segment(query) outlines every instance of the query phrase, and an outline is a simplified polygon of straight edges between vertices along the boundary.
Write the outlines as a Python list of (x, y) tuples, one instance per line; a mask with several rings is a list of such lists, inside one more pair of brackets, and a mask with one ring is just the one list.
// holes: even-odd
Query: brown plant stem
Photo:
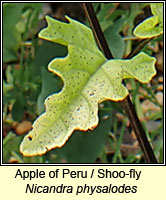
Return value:
[(150, 38), (142, 40), (139, 44), (126, 58), (128, 59), (133, 57), (142, 50), (145, 45), (150, 42), (153, 38)]
[[(146, 136), (145, 132), (137, 115), (134, 107), (130, 99), (129, 95), (122, 101), (118, 102), (122, 107), (125, 111), (130, 121), (132, 127), (136, 135), (138, 141), (141, 148), (146, 162), (149, 163), (157, 163), (157, 159), (156, 159), (150, 144)], [(103, 33), (100, 26), (97, 18), (91, 3), (83, 3), (83, 8), (84, 6), (85, 13), (88, 19), (93, 32), (97, 43), (99, 47), (106, 57), (107, 59), (111, 59), (113, 58)]]

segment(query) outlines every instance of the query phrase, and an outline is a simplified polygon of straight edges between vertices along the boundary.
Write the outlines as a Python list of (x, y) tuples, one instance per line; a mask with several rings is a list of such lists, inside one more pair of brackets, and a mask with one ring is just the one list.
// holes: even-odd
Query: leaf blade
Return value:
[[(48, 16), (46, 16), (46, 18), (48, 25), (49, 26), (42, 30), (41, 30), (38, 36), (39, 36), (39, 38), (43, 39), (63, 45), (67, 46), (71, 44), (72, 45), (78, 46), (84, 49), (86, 49), (92, 52), (94, 52), (102, 56), (102, 54), (99, 50), (94, 39), (92, 31), (86, 26), (74, 20), (67, 16), (65, 16), (69, 23), (61, 22), (55, 19)], [(56, 28), (56, 31), (53, 29)]]
[(150, 5), (153, 16), (150, 17), (146, 19), (141, 23), (137, 25), (133, 32), (134, 35), (141, 38), (148, 38), (155, 37), (159, 35), (163, 34), (163, 3), (151, 3)]
[[(122, 83), (123, 78), (135, 78), (143, 82), (147, 82), (155, 75), (155, 67), (154, 69), (155, 58), (149, 56), (142, 52), (130, 60), (115, 59), (107, 61), (95, 45), (92, 49), (89, 47), (84, 49), (84, 44), (76, 42), (76, 44), (69, 39), (68, 44), (68, 55), (63, 58), (56, 58), (49, 64), (48, 69), (60, 77), (64, 81), (64, 86), (60, 92), (49, 96), (45, 102), (46, 112), (39, 116), (37, 120), (33, 123), (33, 128), (25, 138), (20, 146), (20, 150), (25, 156), (40, 155), (54, 148), (63, 146), (75, 129), (85, 131), (94, 129), (98, 123), (98, 103), (99, 103), (105, 100), (111, 100), (116, 101), (123, 100), (129, 93)], [(87, 29), (91, 36), (92, 33), (90, 29)], [(76, 22), (79, 28), (80, 23)], [(71, 24), (67, 25), (71, 27)], [(147, 69), (147, 73), (143, 73), (146, 71)], [(43, 34), (39, 34), (43, 36)]]

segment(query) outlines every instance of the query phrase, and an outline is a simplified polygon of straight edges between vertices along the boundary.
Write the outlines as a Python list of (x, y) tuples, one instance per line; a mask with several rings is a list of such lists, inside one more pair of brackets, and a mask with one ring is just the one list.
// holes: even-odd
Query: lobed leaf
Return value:
[(48, 16), (46, 16), (47, 24), (48, 22), (48, 27), (44, 29), (39, 33), (39, 37), (46, 40), (57, 43), (63, 45), (67, 46), (72, 44), (75, 46), (77, 46), (83, 49), (86, 49), (90, 51), (100, 55), (102, 58), (102, 55), (97, 46), (96, 47), (95, 39), (94, 39), (92, 31), (89, 28), (82, 24), (74, 20), (67, 16), (66, 17), (66, 18), (70, 23), (61, 22)]
[(153, 16), (150, 17), (144, 20), (142, 23), (138, 24), (134, 30), (133, 34), (138, 37), (143, 38), (149, 38), (157, 36), (163, 33), (163, 3), (151, 3), (150, 5)]
[(126, 78), (134, 78), (146, 84), (155, 74), (155, 66), (154, 68), (155, 59), (142, 52), (130, 60), (115, 59), (111, 60), (107, 60), (102, 54), (97, 47), (91, 30), (80, 23), (67, 17), (70, 23), (68, 24), (60, 22), (49, 17), (46, 17), (48, 23), (48, 27), (40, 32), (39, 37), (68, 46), (68, 55), (63, 58), (56, 58), (50, 62), (48, 68), (62, 79), (64, 83), (63, 89), (58, 93), (51, 95), (45, 100), (46, 112), (40, 115), (33, 125), (33, 129), (24, 139), (20, 147), (20, 151), (26, 156), (39, 155), (44, 153), (56, 147), (62, 147), (74, 130), (80, 130), (85, 131), (94, 129), (98, 123), (98, 104), (105, 100), (111, 100), (116, 101), (123, 100), (128, 94), (126, 87), (122, 84), (122, 80)]

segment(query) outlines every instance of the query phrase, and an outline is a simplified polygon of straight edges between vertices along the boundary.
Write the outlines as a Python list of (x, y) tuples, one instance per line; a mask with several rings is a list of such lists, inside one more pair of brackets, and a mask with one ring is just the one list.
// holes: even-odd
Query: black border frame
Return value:
[[(164, 31), (163, 44), (164, 42), (163, 55), (163, 76), (164, 80), (163, 97), (163, 122), (163, 163), (153, 164), (129, 164), (131, 163), (123, 164), (99, 164), (79, 163), (68, 163), (64, 164), (58, 163), (54, 164), (48, 163), (41, 164), (37, 163), (28, 164), (30, 163), (18, 164), (14, 164), (10, 163), (10, 164), (5, 163), (5, 164), (2, 162), (3, 158), (3, 141), (2, 134), (1, 135), (1, 141), (0, 146), (1, 144), (0, 166), (166, 166), (165, 159), (166, 148), (164, 147), (166, 146), (165, 143), (166, 138), (165, 137), (165, 1), (115, 1), (118, 2), (124, 2), (128, 3), (129, 2), (131, 3), (138, 2), (142, 3), (147, 2), (151, 3), (151, 2), (155, 3), (155, 2), (164, 4), (163, 9), (163, 17), (164, 25), (163, 27)], [(56, 3), (54, 2), (61, 3), (66, 3), (70, 2), (71, 3), (75, 3), (76, 1), (5, 1), (1, 1), (1, 42), (2, 40), (1, 47), (1, 133), (2, 133), (3, 125), (3, 102), (2, 98), (3, 92), (2, 71), (2, 66), (3, 62), (2, 57), (3, 59), (3, 32), (2, 34), (3, 28), (3, 3), (30, 3), (52, 3), (50, 2)], [(91, 2), (93, 1), (77, 1), (77, 2), (78, 3), (87, 2)], [(92, 2), (95, 3), (100, 3), (100, 1), (94, 1)], [(101, 1), (101, 3), (105, 2), (109, 2), (107, 1)], [(114, 1), (109, 1), (112, 2), (116, 2)]]

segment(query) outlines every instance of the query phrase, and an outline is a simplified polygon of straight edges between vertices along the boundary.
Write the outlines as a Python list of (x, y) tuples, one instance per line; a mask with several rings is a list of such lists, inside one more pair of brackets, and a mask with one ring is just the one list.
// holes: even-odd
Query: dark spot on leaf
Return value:
[(90, 96), (93, 96), (94, 94), (94, 92), (90, 93)]
[(155, 27), (159, 27), (160, 24), (158, 22), (155, 26)]
[(28, 136), (29, 141), (32, 141), (32, 136)]

